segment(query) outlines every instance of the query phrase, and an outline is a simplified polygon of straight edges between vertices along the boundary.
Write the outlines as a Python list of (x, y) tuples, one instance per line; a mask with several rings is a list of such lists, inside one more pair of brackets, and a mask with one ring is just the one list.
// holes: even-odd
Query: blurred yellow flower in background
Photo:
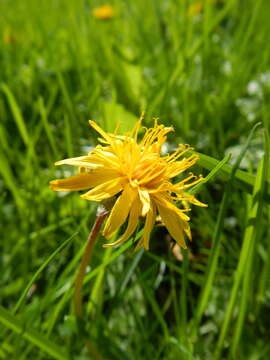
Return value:
[[(138, 134), (141, 128), (142, 117), (136, 124), (132, 131), (122, 136), (104, 132), (94, 121), (89, 121), (90, 125), (101, 135), (100, 142), (87, 156), (67, 159), (57, 162), (56, 165), (65, 165), (78, 166), (80, 174), (64, 179), (55, 180), (50, 182), (52, 190), (59, 191), (68, 191), (92, 189), (80, 196), (84, 199), (100, 202), (109, 199), (113, 200), (113, 204), (103, 230), (103, 235), (109, 240), (127, 220), (127, 226), (122, 236), (117, 241), (103, 246), (119, 245), (130, 238), (138, 226), (140, 217), (145, 218), (143, 234), (136, 247), (142, 247), (149, 249), (150, 234), (158, 214), (172, 237), (181, 247), (186, 248), (185, 235), (191, 240), (191, 234), (188, 220), (189, 203), (200, 206), (207, 206), (185, 191), (185, 190), (198, 183), (203, 179), (190, 174), (173, 184), (171, 179), (181, 174), (198, 161), (198, 155), (183, 156), (189, 151), (191, 147), (182, 145), (172, 154), (162, 156), (161, 149), (167, 138), (167, 134), (173, 131), (173, 127), (166, 127), (156, 121), (153, 128), (146, 129), (141, 141), (138, 141)], [(177, 201), (179, 207), (175, 206)]]
[(195, 0), (195, 1), (191, 3), (188, 7), (187, 14), (191, 17), (195, 17), (198, 15), (202, 14), (204, 9), (208, 6), (211, 8), (224, 4), (224, 0), (209, 0), (208, 5), (207, 4), (205, 0)]
[(9, 45), (16, 42), (17, 39), (15, 35), (11, 32), (9, 28), (6, 28), (3, 32), (3, 42), (8, 45)]
[(194, 2), (193, 3), (189, 5), (188, 10), (188, 15), (192, 17), (197, 15), (201, 13), (203, 9), (204, 5), (204, 2), (201, 0)]
[(115, 11), (113, 7), (109, 4), (106, 4), (99, 7), (94, 8), (92, 12), (93, 16), (98, 19), (104, 20), (113, 18), (115, 15)]

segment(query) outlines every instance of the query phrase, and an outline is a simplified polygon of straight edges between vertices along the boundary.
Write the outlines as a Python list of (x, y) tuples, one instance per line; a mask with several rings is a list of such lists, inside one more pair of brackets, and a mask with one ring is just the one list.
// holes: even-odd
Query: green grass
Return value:
[[(268, 360), (270, 356), (269, 334), (270, 282), (269, 204), (270, 200), (269, 131), (270, 105), (270, 5), (268, 0), (205, 0), (202, 12), (195, 16), (188, 15), (191, 1), (115, 0), (111, 3), (117, 11), (114, 19), (103, 21), (92, 17), (92, 9), (102, 2), (81, 0), (35, 0), (18, 1), (2, 0), (0, 15), (0, 254), (0, 359), (64, 359), (89, 360), (83, 337), (90, 338), (101, 359), (130, 360), (174, 360), (235, 359)], [(208, 180), (194, 189), (200, 200), (208, 204), (208, 208), (193, 208), (191, 222), (193, 241), (188, 251), (182, 251), (182, 260), (177, 260), (169, 246), (166, 230), (157, 226), (153, 232), (150, 252), (133, 252), (133, 239), (114, 250), (101, 248), (104, 240), (100, 237), (96, 245), (84, 286), (84, 305), (87, 312), (86, 328), (76, 323), (72, 301), (75, 277), (88, 233), (95, 218), (96, 204), (83, 200), (76, 194), (57, 194), (48, 189), (48, 181), (64, 175), (67, 169), (54, 168), (54, 162), (67, 157), (84, 155), (96, 142), (96, 134), (89, 128), (88, 119), (96, 120), (106, 131), (113, 131), (118, 123), (121, 132), (132, 127), (142, 111), (146, 111), (145, 124), (151, 126), (153, 117), (159, 117), (162, 123), (174, 126), (176, 132), (167, 139), (172, 150), (178, 143), (190, 143), (202, 157), (193, 172), (202, 173)]]

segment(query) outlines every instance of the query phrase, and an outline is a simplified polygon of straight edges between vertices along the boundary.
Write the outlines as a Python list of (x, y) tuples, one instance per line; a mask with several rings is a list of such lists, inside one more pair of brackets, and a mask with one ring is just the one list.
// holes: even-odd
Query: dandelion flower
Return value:
[(188, 9), (188, 14), (190, 17), (194, 17), (198, 15), (202, 12), (204, 4), (203, 1), (199, 0), (200, 1), (197, 1), (191, 4)]
[(185, 237), (191, 239), (191, 231), (188, 223), (190, 219), (187, 213), (190, 209), (188, 203), (200, 206), (206, 206), (185, 190), (202, 181), (202, 177), (197, 177), (191, 174), (173, 183), (172, 179), (180, 175), (197, 162), (198, 156), (194, 154), (187, 156), (190, 147), (186, 145), (179, 145), (178, 149), (172, 154), (162, 155), (161, 148), (167, 138), (167, 134), (173, 131), (173, 127), (166, 127), (156, 121), (153, 128), (145, 129), (141, 141), (138, 140), (142, 117), (136, 124), (132, 131), (122, 136), (104, 132), (94, 121), (89, 121), (90, 125), (100, 134), (99, 143), (87, 156), (66, 159), (58, 162), (54, 165), (66, 165), (77, 166), (79, 170), (78, 174), (65, 179), (50, 181), (51, 190), (60, 191), (90, 190), (81, 196), (83, 199), (100, 202), (110, 199), (113, 204), (103, 230), (104, 237), (108, 240), (116, 233), (123, 224), (127, 224), (124, 232), (118, 240), (103, 246), (111, 246), (118, 245), (129, 239), (135, 231), (141, 218), (144, 219), (143, 237), (138, 241), (137, 248), (142, 247), (149, 250), (149, 242), (151, 230), (154, 226), (157, 216), (161, 219), (171, 236), (181, 247), (186, 248)]
[(15, 35), (11, 33), (12, 32), (8, 29), (10, 28), (6, 28), (3, 33), (3, 42), (8, 45), (9, 45), (16, 42), (17, 39)]
[(93, 16), (98, 19), (105, 20), (113, 18), (115, 16), (115, 12), (113, 7), (111, 5), (107, 4), (106, 4), (99, 7), (94, 8), (92, 12)]

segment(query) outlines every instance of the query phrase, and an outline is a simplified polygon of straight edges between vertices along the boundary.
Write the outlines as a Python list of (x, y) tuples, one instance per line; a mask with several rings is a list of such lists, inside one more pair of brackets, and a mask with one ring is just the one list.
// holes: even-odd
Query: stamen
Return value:
[[(193, 149), (188, 145), (179, 144), (179, 146), (180, 148), (176, 150), (173, 154), (168, 156), (167, 158), (167, 162), (170, 163), (175, 161), (180, 157), (182, 156), (189, 151)], [(184, 147), (184, 150), (181, 149), (183, 149)], [(181, 147), (182, 145), (182, 148)]]

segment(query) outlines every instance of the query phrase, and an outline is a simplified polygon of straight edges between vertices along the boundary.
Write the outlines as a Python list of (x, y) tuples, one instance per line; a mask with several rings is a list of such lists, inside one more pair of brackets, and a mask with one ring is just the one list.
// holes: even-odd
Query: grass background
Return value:
[[(116, 0), (111, 2), (116, 12), (114, 18), (105, 21), (93, 18), (92, 9), (102, 4), (98, 1), (64, 0), (0, 0), (0, 227), (1, 231), (0, 252), (0, 359), (89, 359), (84, 343), (82, 331), (75, 322), (72, 304), (73, 282), (86, 239), (95, 217), (96, 204), (81, 200), (77, 194), (57, 194), (48, 189), (49, 180), (69, 174), (70, 169), (55, 168), (53, 162), (67, 157), (83, 155), (96, 143), (96, 136), (86, 122), (92, 118), (110, 132), (121, 120), (121, 131), (129, 129), (144, 109), (146, 113), (145, 125), (151, 126), (153, 117), (160, 117), (162, 123), (175, 126), (175, 132), (168, 140), (170, 149), (180, 142), (188, 143), (210, 158), (203, 157), (194, 172), (206, 174), (228, 154), (232, 154), (228, 164), (214, 170), (217, 176), (200, 189), (198, 197), (208, 204), (208, 209), (193, 209), (191, 222), (193, 237), (192, 247), (177, 258), (170, 249), (170, 240), (164, 228), (156, 228), (152, 235), (151, 251), (132, 253), (132, 240), (119, 249), (102, 249), (103, 238), (97, 243), (86, 280), (84, 291), (87, 314), (87, 334), (95, 344), (101, 359), (133, 360), (142, 359), (237, 359), (266, 360), (270, 358), (269, 328), (270, 290), (269, 197), (270, 31), (270, 4), (268, 0), (187, 1)], [(262, 124), (251, 131), (258, 121)]]

